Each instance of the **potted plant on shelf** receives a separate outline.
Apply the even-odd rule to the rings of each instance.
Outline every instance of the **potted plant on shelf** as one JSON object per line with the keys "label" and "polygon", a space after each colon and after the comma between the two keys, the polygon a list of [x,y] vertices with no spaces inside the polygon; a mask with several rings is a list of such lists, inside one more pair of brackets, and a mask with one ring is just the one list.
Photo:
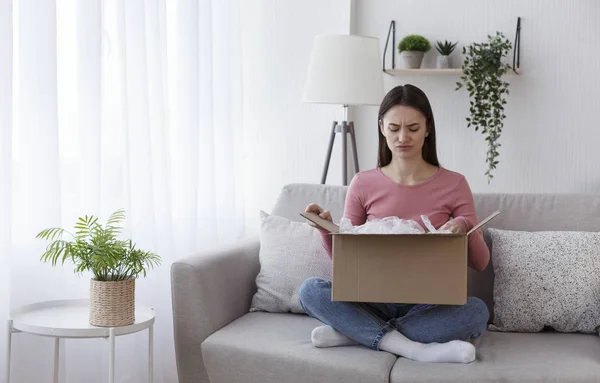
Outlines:
{"label": "potted plant on shelf", "polygon": [[488,178],[488,184],[493,177],[492,172],[498,164],[498,149],[501,145],[499,141],[503,127],[503,122],[506,117],[503,106],[507,103],[506,98],[509,93],[509,84],[503,80],[502,76],[511,68],[508,64],[503,63],[502,59],[508,54],[512,47],[512,43],[499,32],[494,36],[488,35],[488,42],[482,43],[473,43],[467,47],[463,47],[464,61],[462,68],[463,74],[455,90],[459,90],[464,86],[469,93],[470,101],[470,116],[466,118],[468,128],[473,126],[476,132],[481,128],[488,144],[487,159],[488,168],[485,174]]}
{"label": "potted plant on shelf", "polygon": [[[79,217],[74,226],[75,230],[74,234],[60,228],[49,228],[40,232],[35,238],[51,241],[40,259],[46,262],[51,262],[54,267],[59,260],[63,265],[67,260],[75,264],[75,273],[90,272],[94,275],[90,281],[90,325],[112,327],[129,325],[135,322],[135,280],[140,276],[146,276],[147,270],[160,264],[160,257],[154,253],[138,249],[131,240],[122,240],[118,238],[122,229],[119,225],[125,218],[125,210],[117,210],[109,218],[104,226],[98,223],[98,219],[93,216]],[[66,239],[62,238],[66,234],[72,238]]]}
{"label": "potted plant on shelf", "polygon": [[421,67],[422,62],[425,52],[429,51],[431,47],[429,41],[423,36],[413,34],[405,37],[401,40],[398,46],[398,50],[404,61],[406,67],[410,69],[417,69]]}
{"label": "potted plant on shelf", "polygon": [[449,57],[454,50],[458,42],[453,43],[446,41],[443,44],[441,41],[437,41],[436,46],[437,51],[441,54],[437,58],[437,63],[436,67],[440,69],[446,69],[451,67],[451,62]]}

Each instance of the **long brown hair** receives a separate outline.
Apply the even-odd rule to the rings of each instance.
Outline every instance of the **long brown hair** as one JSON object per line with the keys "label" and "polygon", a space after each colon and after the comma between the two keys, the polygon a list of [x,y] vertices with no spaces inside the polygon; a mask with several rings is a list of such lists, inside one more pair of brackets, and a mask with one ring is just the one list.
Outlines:
{"label": "long brown hair", "polygon": [[378,161],[378,167],[382,167],[388,165],[392,159],[392,154],[387,144],[385,136],[383,135],[379,126],[379,121],[383,121],[384,115],[393,107],[397,105],[409,106],[417,109],[426,117],[426,127],[429,134],[425,139],[422,151],[422,156],[425,161],[435,166],[439,166],[436,149],[436,141],[435,124],[432,109],[427,97],[422,90],[410,84],[402,86],[397,86],[387,93],[380,106],[378,116],[378,125],[377,123],[379,138]]}

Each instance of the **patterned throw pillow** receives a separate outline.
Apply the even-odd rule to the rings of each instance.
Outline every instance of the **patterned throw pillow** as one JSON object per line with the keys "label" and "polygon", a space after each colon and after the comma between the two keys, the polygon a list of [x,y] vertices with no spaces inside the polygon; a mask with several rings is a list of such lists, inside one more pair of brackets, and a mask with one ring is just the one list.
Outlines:
{"label": "patterned throw pillow", "polygon": [[261,268],[256,280],[257,290],[252,300],[250,311],[285,312],[304,313],[298,298],[298,291],[303,282],[310,277],[318,277],[331,281],[332,263],[323,246],[320,232],[304,222],[295,222],[285,218],[268,214],[261,211],[261,226],[259,259]]}
{"label": "patterned throw pillow", "polygon": [[528,232],[502,230],[490,228],[489,232],[492,239],[492,259],[495,276],[494,289],[495,316],[489,330],[521,332],[540,332],[547,326],[559,332],[579,332],[590,333],[595,332],[600,324],[600,233],[556,231]]}

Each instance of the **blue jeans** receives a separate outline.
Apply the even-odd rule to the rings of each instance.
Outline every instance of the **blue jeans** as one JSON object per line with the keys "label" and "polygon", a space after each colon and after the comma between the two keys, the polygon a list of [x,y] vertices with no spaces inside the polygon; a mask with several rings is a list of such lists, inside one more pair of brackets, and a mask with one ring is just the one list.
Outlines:
{"label": "blue jeans", "polygon": [[320,278],[310,278],[304,282],[300,288],[299,295],[301,306],[308,315],[319,320],[359,343],[375,350],[379,350],[379,342],[386,333],[395,329],[411,340],[423,343],[437,342],[441,343],[453,340],[466,340],[481,336],[486,329],[489,316],[488,308],[483,301],[474,297],[468,297],[466,305],[447,305],[339,302],[331,300],[331,282]]}

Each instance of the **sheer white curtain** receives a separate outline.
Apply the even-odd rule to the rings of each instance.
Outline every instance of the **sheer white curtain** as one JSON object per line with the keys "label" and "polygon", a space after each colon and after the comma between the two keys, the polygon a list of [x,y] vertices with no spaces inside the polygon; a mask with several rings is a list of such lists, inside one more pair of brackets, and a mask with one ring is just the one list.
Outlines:
{"label": "sheer white curtain", "polygon": [[2,331],[0,331],[0,367],[0,381],[4,380],[4,361],[6,357],[7,332],[4,325],[9,313],[9,297],[10,275],[8,255],[9,240],[10,204],[7,197],[10,193],[11,134],[12,104],[12,33],[11,0],[0,0],[0,323],[2,323]]}
{"label": "sheer white curtain", "polygon": [[[127,209],[126,234],[143,249],[152,250],[162,256],[162,266],[136,282],[136,303],[155,307],[157,315],[155,330],[155,382],[177,382],[172,330],[169,266],[174,260],[243,235],[243,166],[241,74],[238,0],[0,0],[0,93],[1,203],[0,313],[5,319],[9,309],[45,299],[87,298],[90,274],[74,275],[72,266],[53,267],[38,260],[46,244],[33,238],[41,229],[52,226],[71,227],[79,215],[92,214],[104,219],[117,208]],[[99,382],[107,380],[107,343],[101,340],[67,340],[61,344],[63,352],[60,364],[62,382]],[[52,340],[19,334],[13,337],[12,382],[39,382],[48,380],[52,370]],[[117,382],[143,382],[146,377],[146,333],[117,338]]]}

